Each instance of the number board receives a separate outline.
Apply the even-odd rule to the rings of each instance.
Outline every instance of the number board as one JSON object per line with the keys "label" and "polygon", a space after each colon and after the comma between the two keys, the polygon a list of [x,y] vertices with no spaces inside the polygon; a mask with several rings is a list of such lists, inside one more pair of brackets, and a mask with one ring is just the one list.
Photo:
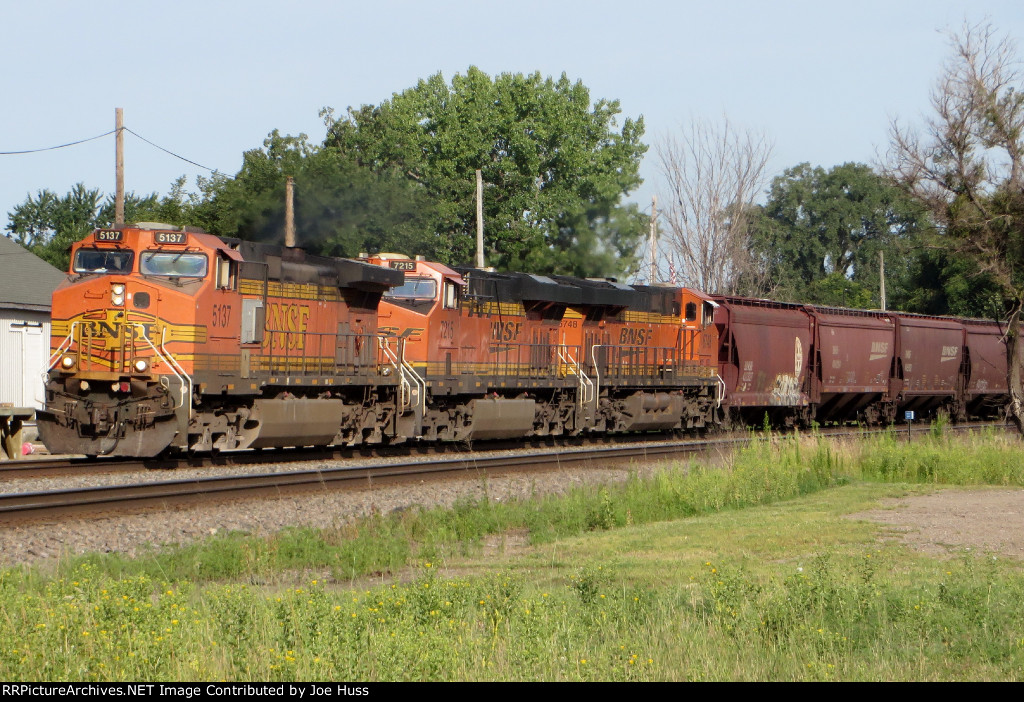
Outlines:
{"label": "number board", "polygon": [[95,240],[101,242],[119,242],[123,240],[123,232],[118,230],[98,230],[95,235]]}
{"label": "number board", "polygon": [[415,261],[407,260],[392,260],[388,262],[391,269],[402,271],[416,271],[416,265]]}
{"label": "number board", "polygon": [[158,232],[154,232],[154,239],[156,244],[185,244],[187,241],[187,234],[178,232],[156,231]]}

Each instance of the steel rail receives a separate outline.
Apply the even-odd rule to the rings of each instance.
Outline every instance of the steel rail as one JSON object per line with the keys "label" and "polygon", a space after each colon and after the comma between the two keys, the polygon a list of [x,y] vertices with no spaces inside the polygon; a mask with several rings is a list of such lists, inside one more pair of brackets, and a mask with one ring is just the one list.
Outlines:
{"label": "steel rail", "polygon": [[[401,481],[416,476],[442,477],[470,472],[493,473],[503,470],[549,470],[581,465],[618,464],[625,462],[670,460],[685,454],[716,450],[725,452],[759,439],[755,434],[739,437],[719,438],[702,441],[664,441],[622,446],[581,447],[534,450],[499,456],[463,455],[424,462],[420,459],[397,461],[384,465],[355,467],[343,466],[266,473],[210,477],[48,491],[0,494],[0,525],[50,520],[66,516],[165,508],[213,500],[229,500],[257,497],[261,498],[349,487],[370,487],[376,484]],[[868,432],[856,430],[821,432],[822,437],[862,437]],[[958,425],[957,430],[976,429],[991,425]],[[931,428],[924,426],[910,430],[916,434],[928,432]]]}

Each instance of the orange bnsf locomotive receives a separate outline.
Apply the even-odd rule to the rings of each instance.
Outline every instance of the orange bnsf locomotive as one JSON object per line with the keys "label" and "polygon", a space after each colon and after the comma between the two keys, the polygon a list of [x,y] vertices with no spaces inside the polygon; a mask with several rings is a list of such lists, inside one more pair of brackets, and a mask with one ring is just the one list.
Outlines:
{"label": "orange bnsf locomotive", "polygon": [[698,429],[715,423],[724,388],[716,372],[717,332],[713,324],[714,302],[689,289],[627,286],[611,282],[457,269],[396,255],[350,260],[310,256],[301,250],[221,238],[193,230],[145,223],[95,231],[73,247],[70,275],[53,295],[52,361],[46,383],[46,406],[38,415],[40,435],[52,453],[150,457],[167,450],[207,451],[285,446],[350,445],[418,439],[463,440],[603,432]]}
{"label": "orange bnsf locomotive", "polygon": [[154,223],[95,231],[72,248],[70,274],[53,295],[52,354],[46,385],[46,408],[38,413],[39,435],[52,453],[152,457],[170,447],[191,451],[378,441],[395,421],[399,390],[398,378],[378,362],[377,313],[382,292],[402,282],[401,273],[354,261],[308,256],[300,250],[220,238],[207,234]]}
{"label": "orange bnsf locomotive", "polygon": [[392,254],[379,254],[368,261],[405,273],[404,284],[384,293],[380,309],[380,331],[400,344],[408,378],[419,388],[407,432],[426,439],[458,440],[575,434],[586,431],[613,432],[702,428],[712,423],[722,396],[716,370],[712,302],[688,289],[631,287],[609,282],[449,267]]}

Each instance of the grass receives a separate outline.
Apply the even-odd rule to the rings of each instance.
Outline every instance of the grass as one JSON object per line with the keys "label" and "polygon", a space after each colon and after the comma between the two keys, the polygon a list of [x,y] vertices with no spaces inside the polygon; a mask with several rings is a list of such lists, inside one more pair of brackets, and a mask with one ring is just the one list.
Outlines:
{"label": "grass", "polygon": [[[897,434],[857,444],[835,444],[815,437],[759,441],[717,470],[695,465],[612,486],[580,489],[569,495],[509,503],[480,500],[445,510],[410,511],[329,530],[292,529],[265,540],[237,533],[131,560],[107,554],[67,560],[54,576],[23,568],[0,572],[0,678],[7,680],[863,680],[1017,680],[1024,670],[1024,583],[1019,562],[971,552],[949,561],[929,557],[879,539],[881,526],[847,518],[887,497],[929,491],[937,485],[1022,485],[1019,443],[989,434],[954,440],[938,430],[927,442],[908,445]],[[515,531],[529,534],[530,547],[487,558],[481,554],[484,537]],[[379,584],[352,589],[335,583],[372,574]],[[288,581],[295,572],[331,572],[331,580]]]}

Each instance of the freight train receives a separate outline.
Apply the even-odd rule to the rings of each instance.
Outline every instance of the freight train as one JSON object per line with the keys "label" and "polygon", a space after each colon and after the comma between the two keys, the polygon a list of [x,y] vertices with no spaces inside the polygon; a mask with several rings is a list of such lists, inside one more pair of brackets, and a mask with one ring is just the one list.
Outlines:
{"label": "freight train", "polygon": [[354,260],[313,256],[299,249],[217,237],[200,231],[153,222],[97,230],[72,247],[69,276],[54,293],[50,366],[46,374],[45,408],[37,414],[40,436],[52,453],[150,457],[169,451],[200,452],[290,446],[362,445],[420,440],[455,441],[594,433],[693,431],[769,420],[780,425],[854,421],[889,423],[914,410],[923,418],[945,411],[955,418],[999,414],[1007,403],[1005,346],[998,325],[980,321],[828,308],[708,295],[692,289],[452,267],[398,254],[379,254]]}

